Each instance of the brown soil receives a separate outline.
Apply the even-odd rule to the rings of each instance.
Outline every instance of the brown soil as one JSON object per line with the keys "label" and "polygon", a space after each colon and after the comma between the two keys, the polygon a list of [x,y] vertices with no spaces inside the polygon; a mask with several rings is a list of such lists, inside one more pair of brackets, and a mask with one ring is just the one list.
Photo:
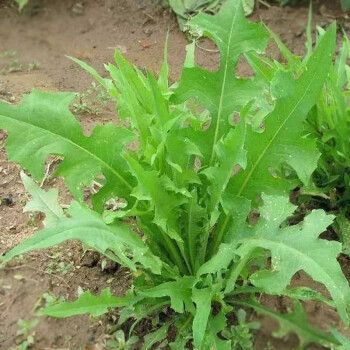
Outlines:
{"label": "brown soil", "polygon": [[[74,91],[84,93],[91,83],[92,78],[64,56],[69,55],[83,60],[94,66],[104,75],[102,64],[113,60],[113,50],[117,48],[122,50],[131,62],[142,67],[146,66],[157,73],[161,64],[166,31],[170,28],[169,59],[172,70],[171,75],[173,81],[179,77],[185,53],[186,38],[179,30],[174,16],[167,10],[160,7],[155,0],[87,0],[78,3],[74,0],[49,1],[31,0],[30,4],[20,16],[10,3],[0,4],[0,52],[17,51],[17,56],[10,58],[0,58],[0,69],[6,69],[0,77],[0,97],[17,103],[23,94],[34,88],[53,91]],[[131,277],[128,271],[109,264],[106,270],[102,271],[100,257],[91,251],[84,252],[78,243],[68,243],[49,251],[34,253],[13,262],[0,271],[0,349],[10,349],[23,339],[16,336],[18,319],[35,319],[34,305],[43,301],[42,295],[47,292],[72,300],[76,297],[79,287],[97,292],[109,286],[117,294],[122,294],[128,287]],[[26,237],[30,236],[42,226],[40,218],[23,213],[23,205],[27,198],[19,177],[19,167],[6,161],[6,152],[0,149],[0,254],[4,253]],[[35,349],[102,349],[109,330],[115,320],[114,314],[110,314],[94,321],[84,316],[60,320],[42,317],[35,331]],[[254,19],[262,18],[283,40],[296,53],[303,54],[308,8],[284,9],[273,6],[269,8],[260,5],[260,10],[253,15]],[[277,340],[270,335],[276,324],[266,318],[261,318],[263,322],[262,330],[257,332],[255,341],[257,350],[268,349],[268,344],[273,345],[271,349],[286,350],[295,348],[297,341],[292,335],[289,339]],[[322,328],[331,322],[337,325],[339,321],[334,312],[316,303],[305,303],[311,321]],[[113,106],[107,105],[99,115],[83,114],[78,116],[87,131],[97,122],[105,122],[114,119]],[[321,15],[314,16],[318,25],[326,25],[335,17],[339,16],[338,8],[318,6]],[[212,69],[218,65],[218,54],[198,48],[198,63]],[[43,187],[55,186],[60,189],[62,203],[68,203],[70,198],[61,181],[49,178]],[[64,275],[57,272],[47,273],[47,267],[60,261],[74,266]],[[268,304],[280,310],[286,307],[285,300],[266,300]],[[32,61],[40,62],[39,69],[27,69]],[[18,72],[8,72],[8,67],[21,66]],[[2,147],[6,137],[4,133],[0,133],[0,146]],[[349,24],[345,19],[340,18],[346,30]],[[273,44],[270,49],[274,56],[278,54]],[[203,48],[212,48],[209,42],[203,42]],[[243,65],[240,69],[240,75],[247,72]],[[61,254],[54,258],[56,251]],[[96,102],[97,108],[103,108]]]}

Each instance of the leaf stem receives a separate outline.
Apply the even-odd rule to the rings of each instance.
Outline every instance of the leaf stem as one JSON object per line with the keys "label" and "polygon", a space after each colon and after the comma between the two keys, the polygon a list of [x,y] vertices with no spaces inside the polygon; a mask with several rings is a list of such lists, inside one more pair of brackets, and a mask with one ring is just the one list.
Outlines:
{"label": "leaf stem", "polygon": [[229,293],[233,291],[235,287],[235,284],[241,272],[249,260],[252,254],[255,249],[250,249],[244,257],[240,259],[239,263],[235,266],[233,268],[231,272],[229,280],[227,282],[225,290],[225,294]]}
{"label": "leaf stem", "polygon": [[226,84],[228,73],[229,60],[228,58],[230,51],[231,47],[231,43],[236,22],[236,18],[239,11],[236,10],[233,17],[229,34],[227,45],[227,50],[224,56],[223,80],[220,95],[217,118],[215,128],[215,132],[212,146],[212,150],[210,159],[209,166],[212,166],[215,158],[215,146],[219,137],[220,125],[222,121],[222,116],[224,101],[224,93],[226,88]]}
{"label": "leaf stem", "polygon": [[162,231],[164,242],[172,258],[174,263],[176,264],[182,274],[186,275],[190,274],[187,266],[184,262],[184,258],[180,255],[179,251],[173,241],[168,236],[168,235],[163,232]]}
{"label": "leaf stem", "polygon": [[196,270],[198,270],[198,268],[206,262],[207,252],[208,243],[210,234],[210,229],[209,224],[207,228],[206,226],[206,230],[204,239],[204,243],[202,249],[201,253],[200,251],[199,261],[199,265],[197,265]]}
{"label": "leaf stem", "polygon": [[212,244],[211,249],[209,255],[211,257],[215,255],[217,253],[219,246],[222,242],[223,236],[225,232],[226,227],[231,217],[230,215],[227,215],[225,218],[224,222],[220,227],[218,234],[214,235]]}

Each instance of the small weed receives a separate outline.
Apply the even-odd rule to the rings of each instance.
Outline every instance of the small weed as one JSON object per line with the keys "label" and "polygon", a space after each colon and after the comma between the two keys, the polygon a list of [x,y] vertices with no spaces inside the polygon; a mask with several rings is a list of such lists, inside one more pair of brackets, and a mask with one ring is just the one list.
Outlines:
{"label": "small weed", "polygon": [[75,100],[72,105],[73,112],[78,113],[84,113],[98,115],[101,111],[101,107],[105,104],[111,99],[107,92],[100,86],[93,82],[92,82],[90,87],[83,93],[78,93]]}
{"label": "small weed", "polygon": [[0,54],[0,58],[10,58],[14,57],[19,53],[16,51],[5,51],[4,53]]}
{"label": "small weed", "polygon": [[56,260],[61,258],[62,257],[62,253],[59,251],[55,251],[57,252],[53,252],[50,257],[52,259]]}
{"label": "small weed", "polygon": [[67,263],[60,261],[62,262],[51,261],[53,262],[50,262],[46,270],[44,270],[48,273],[53,274],[57,274],[66,275],[69,271],[69,270],[73,268],[73,266],[71,263],[65,264]]}
{"label": "small weed", "polygon": [[23,71],[23,67],[19,60],[17,59],[13,60],[8,64],[8,70],[7,68],[8,73],[18,72],[22,72]]}
{"label": "small weed", "polygon": [[33,61],[25,65],[17,58],[14,58],[18,55],[18,51],[6,51],[1,54],[0,53],[0,58],[7,59],[12,59],[6,63],[4,67],[0,69],[0,74],[4,74],[18,72],[22,72],[26,71],[28,72],[39,69],[40,63],[36,61]]}
{"label": "small weed", "polygon": [[55,252],[49,257],[54,260],[52,261],[51,261],[45,271],[48,273],[53,274],[57,274],[66,275],[73,266],[71,263],[66,263],[63,261],[61,261],[62,256],[62,252]]}
{"label": "small weed", "polygon": [[257,322],[246,322],[246,313],[243,309],[239,309],[236,314],[238,322],[238,324],[230,328],[223,331],[222,334],[223,337],[228,340],[231,340],[232,346],[235,349],[254,350],[253,338],[251,331],[259,328],[260,324]]}
{"label": "small weed", "polygon": [[98,114],[98,112],[94,109],[90,108],[88,104],[83,96],[83,94],[77,94],[77,102],[73,103],[72,107],[74,112],[77,113]]}
{"label": "small weed", "polygon": [[27,70],[30,71],[36,70],[39,69],[40,63],[36,61],[32,61],[34,62],[30,62],[27,67]]}
{"label": "small weed", "polygon": [[35,332],[32,330],[38,325],[39,321],[38,319],[28,320],[19,319],[17,323],[19,328],[16,334],[20,339],[23,339],[20,344],[16,347],[11,349],[12,350],[26,350],[28,349],[34,344],[35,340]]}

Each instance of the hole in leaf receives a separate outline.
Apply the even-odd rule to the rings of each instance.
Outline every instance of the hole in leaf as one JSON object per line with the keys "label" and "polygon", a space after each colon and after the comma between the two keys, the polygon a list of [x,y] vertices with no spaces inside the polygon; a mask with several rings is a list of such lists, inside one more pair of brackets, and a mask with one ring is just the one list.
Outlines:
{"label": "hole in leaf", "polygon": [[234,166],[232,171],[231,176],[234,176],[238,174],[242,169],[242,167],[238,164]]}
{"label": "hole in leaf", "polygon": [[196,41],[195,61],[198,66],[207,70],[211,72],[214,72],[218,70],[220,66],[220,53],[215,43],[211,40],[204,38],[206,39],[201,39]]}
{"label": "hole in leaf", "polygon": [[211,124],[211,120],[207,121],[207,122],[203,124],[203,131],[204,131],[208,130]]}
{"label": "hole in leaf", "polygon": [[133,141],[126,144],[126,149],[134,151],[137,151],[139,147],[139,139],[137,139]]}
{"label": "hole in leaf", "polygon": [[249,64],[243,55],[241,55],[238,60],[236,67],[236,76],[239,77],[243,78],[247,78],[255,76],[255,72],[254,71]]}
{"label": "hole in leaf", "polygon": [[246,222],[250,225],[255,226],[258,222],[260,218],[260,213],[257,209],[253,209],[248,215]]}
{"label": "hole in leaf", "polygon": [[202,163],[200,158],[196,156],[194,160],[194,170],[197,171],[201,168],[202,164]]}
{"label": "hole in leaf", "polygon": [[198,130],[206,130],[210,125],[211,118],[209,114],[209,111],[197,103],[196,99],[192,98],[187,101],[186,105],[191,113],[188,119],[184,122],[183,126],[186,127],[190,125],[195,129]]}
{"label": "hole in leaf", "polygon": [[[104,175],[103,174],[99,174],[94,180],[89,188],[87,188],[85,193],[86,197],[90,198],[90,194],[95,194],[103,187],[106,182],[106,179]],[[88,193],[86,193],[87,191],[88,191]]]}
{"label": "hole in leaf", "polygon": [[127,206],[127,202],[125,198],[111,198],[110,200],[106,201],[105,205],[105,209],[107,210],[118,211],[123,209]]}
{"label": "hole in leaf", "polygon": [[241,119],[240,117],[240,113],[235,111],[233,114],[231,122],[232,125],[235,126],[239,123]]}
{"label": "hole in leaf", "polygon": [[263,122],[259,125],[259,128],[260,132],[266,131],[265,130],[265,123]]}

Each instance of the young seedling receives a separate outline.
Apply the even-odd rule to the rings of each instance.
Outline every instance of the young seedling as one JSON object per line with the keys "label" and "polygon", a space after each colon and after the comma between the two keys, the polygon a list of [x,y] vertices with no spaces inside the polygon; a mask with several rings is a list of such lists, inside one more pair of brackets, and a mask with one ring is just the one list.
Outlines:
{"label": "young seedling", "polygon": [[85,113],[90,114],[97,115],[101,113],[101,109],[110,99],[110,97],[102,87],[98,85],[94,82],[92,82],[91,87],[87,89],[85,93],[78,93],[75,100],[72,104],[72,111],[75,113]]}
{"label": "young seedling", "polygon": [[250,350],[254,350],[254,346],[252,334],[251,332],[255,330],[259,329],[260,325],[258,322],[246,322],[246,313],[242,308],[236,311],[238,324],[229,328],[231,329],[224,330],[221,335],[226,339],[231,340],[232,347],[233,349]]}
{"label": "young seedling", "polygon": [[39,321],[38,319],[28,320],[28,321],[20,319],[19,319],[17,323],[19,328],[16,334],[19,338],[23,339],[20,344],[16,347],[11,350],[26,350],[31,348],[35,341],[35,332],[32,330],[38,325]]}

